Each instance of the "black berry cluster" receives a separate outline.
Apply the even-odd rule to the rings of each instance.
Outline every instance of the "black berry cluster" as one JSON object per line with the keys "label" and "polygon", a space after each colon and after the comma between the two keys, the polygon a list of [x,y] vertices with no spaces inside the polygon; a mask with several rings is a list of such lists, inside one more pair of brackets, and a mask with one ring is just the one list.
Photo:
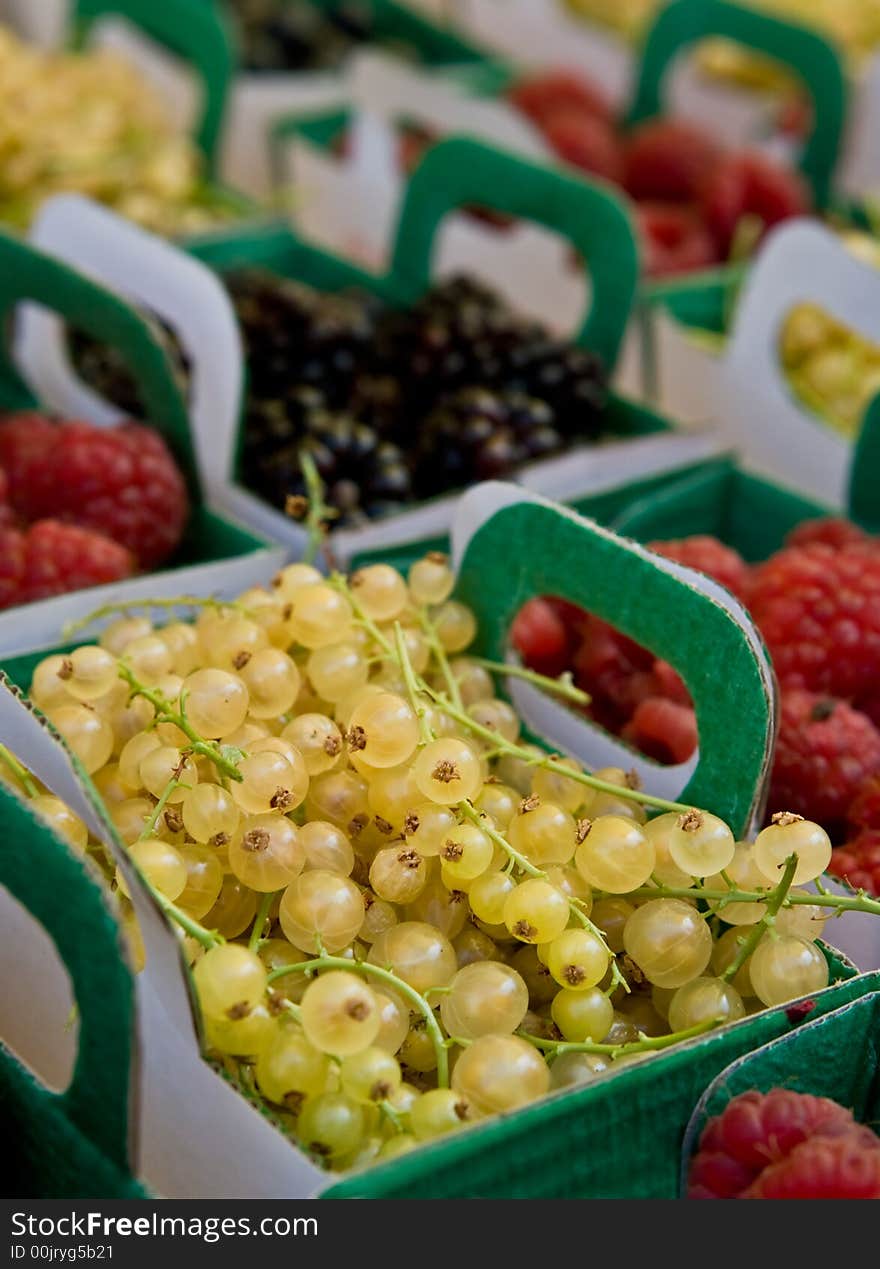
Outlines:
{"label": "black berry cluster", "polygon": [[242,66],[251,71],[298,71],[335,68],[353,48],[368,42],[377,42],[378,36],[371,6],[354,0],[339,0],[335,3],[319,4],[288,0],[233,0]]}

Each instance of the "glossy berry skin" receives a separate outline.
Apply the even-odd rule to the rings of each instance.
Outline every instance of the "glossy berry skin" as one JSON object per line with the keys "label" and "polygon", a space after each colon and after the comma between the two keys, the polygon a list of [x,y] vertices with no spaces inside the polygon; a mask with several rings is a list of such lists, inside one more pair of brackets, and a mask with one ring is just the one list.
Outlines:
{"label": "glossy berry skin", "polygon": [[525,78],[516,82],[508,92],[508,98],[514,106],[540,127],[562,109],[578,110],[581,114],[610,119],[611,109],[605,97],[591,81],[575,72],[563,69],[555,69]]}
{"label": "glossy berry skin", "polygon": [[98,532],[46,518],[31,525],[24,535],[24,568],[15,602],[24,603],[124,579],[135,573],[135,561],[129,551]]}
{"label": "glossy berry skin", "polygon": [[769,803],[773,808],[791,809],[832,829],[842,825],[852,802],[867,779],[880,770],[880,732],[866,716],[842,701],[800,690],[790,690],[782,694],[780,718]]}
{"label": "glossy berry skin", "polygon": [[768,1165],[784,1159],[801,1143],[815,1136],[832,1137],[853,1133],[858,1129],[851,1112],[829,1099],[777,1088],[765,1094],[755,1091],[746,1092],[733,1099],[721,1114],[707,1123],[691,1165],[688,1195],[697,1198],[739,1198]]}
{"label": "glossy berry skin", "polygon": [[145,571],[157,567],[171,555],[180,542],[190,509],[184,479],[162,437],[153,429],[133,422],[102,429],[86,422],[67,421],[52,425],[51,446],[38,471],[20,473],[13,486],[13,496],[31,520],[50,517],[99,532],[128,549]]}
{"label": "glossy berry skin", "polygon": [[596,115],[586,113],[576,107],[559,107],[542,120],[542,129],[546,141],[557,156],[588,174],[618,184],[623,178],[624,164],[621,146],[613,128],[607,121]]}
{"label": "glossy berry skin", "polygon": [[623,183],[628,193],[639,201],[649,200],[673,203],[689,203],[696,198],[719,158],[718,144],[701,128],[680,120],[658,118],[646,121],[634,129],[627,138]]}

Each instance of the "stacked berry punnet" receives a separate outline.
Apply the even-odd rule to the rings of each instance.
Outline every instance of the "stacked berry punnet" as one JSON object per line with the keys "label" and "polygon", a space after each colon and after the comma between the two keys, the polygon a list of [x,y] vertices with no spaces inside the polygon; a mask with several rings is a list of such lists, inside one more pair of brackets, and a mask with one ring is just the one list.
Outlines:
{"label": "stacked berry punnet", "polygon": [[188,519],[189,505],[184,479],[160,434],[147,427],[131,422],[103,429],[81,421],[57,421],[32,411],[0,417],[0,609],[126,578],[137,572],[154,570],[168,559],[180,543]]}
{"label": "stacked berry punnet", "polygon": [[[817,942],[826,910],[880,911],[880,904],[861,896],[812,895],[802,888],[826,868],[832,847],[821,827],[784,813],[752,843],[742,842],[714,815],[643,793],[621,770],[588,774],[574,761],[521,742],[519,718],[497,691],[498,677],[513,672],[579,704],[584,698],[570,683],[466,655],[477,630],[473,611],[452,597],[454,576],[443,556],[428,555],[403,575],[383,564],[324,579],[309,563],[292,564],[230,605],[204,601],[193,622],[120,615],[96,643],[46,657],[34,670],[30,693],[93,781],[146,884],[180,932],[204,1017],[208,1048],[250,1095],[263,1099],[295,1141],[334,1169],[354,1167],[599,1076],[619,1064],[826,986],[830,967]],[[12,778],[75,847],[87,846],[86,829],[0,749]],[[131,926],[124,877],[107,871]]]}
{"label": "stacked berry punnet", "polygon": [[858,1124],[851,1111],[830,1099],[776,1087],[765,1094],[751,1090],[732,1099],[721,1114],[708,1121],[690,1168],[688,1197],[703,1199],[880,1199],[880,1139],[869,1127]]}
{"label": "stacked berry punnet", "polygon": [[508,98],[539,130],[556,155],[579,169],[621,187],[635,202],[635,215],[642,242],[645,274],[660,278],[723,263],[746,244],[753,247],[763,232],[782,220],[809,212],[811,205],[810,190],[798,172],[753,150],[728,151],[696,124],[663,118],[648,120],[625,134],[614,118],[601,90],[575,72],[553,71],[515,83]]}
{"label": "stacked berry punnet", "polygon": [[[880,893],[880,560],[879,542],[846,520],[807,521],[791,533],[785,546],[767,561],[751,568],[734,550],[706,536],[649,544],[659,554],[712,576],[746,604],[766,642],[781,689],[780,717],[771,788],[771,806],[784,806],[821,822],[841,848],[831,864],[832,871],[875,894]],[[673,668],[593,616],[560,600],[533,600],[519,614],[513,630],[514,642],[527,664],[548,675],[571,671],[576,683],[591,694],[590,717],[660,763],[687,761],[697,746],[696,720],[687,689]]]}
{"label": "stacked berry punnet", "polygon": [[[434,287],[410,310],[392,310],[361,292],[326,293],[253,269],[226,278],[244,339],[248,376],[241,458],[242,483],[283,511],[308,492],[302,472],[303,453],[314,461],[338,524],[355,526],[415,505],[419,500],[461,489],[474,481],[505,477],[526,463],[598,438],[603,428],[608,378],[597,355],[558,339],[512,312],[501,298],[474,280],[457,276]],[[130,379],[112,352],[78,343],[76,350],[83,377],[110,399],[128,405],[132,400]]]}

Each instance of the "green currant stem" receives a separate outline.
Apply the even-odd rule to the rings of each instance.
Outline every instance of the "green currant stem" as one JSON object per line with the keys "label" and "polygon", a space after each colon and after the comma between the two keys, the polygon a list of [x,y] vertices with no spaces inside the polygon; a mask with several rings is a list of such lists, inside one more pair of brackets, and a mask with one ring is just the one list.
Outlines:
{"label": "green currant stem", "polygon": [[0,744],[0,762],[8,768],[21,785],[25,793],[30,798],[38,797],[38,789],[30,774],[6,746]]}
{"label": "green currant stem", "polygon": [[[645,898],[681,898],[690,899],[699,898],[714,902],[724,900],[731,902],[764,903],[772,892],[764,891],[727,891],[661,886],[643,886],[634,890],[626,897]],[[880,900],[872,898],[861,890],[851,895],[837,895],[829,893],[787,894],[782,906],[812,905],[839,911],[856,911],[880,916]]]}
{"label": "green currant stem", "polygon": [[[517,850],[466,800],[458,804],[457,809],[460,814],[478,827],[508,854],[510,861],[531,877],[546,880],[548,875],[536,866]],[[578,907],[576,901],[569,899],[570,912],[575,919],[598,938],[608,954],[612,973],[611,989],[621,985],[629,992],[629,985],[620,970],[616,960],[607,944],[604,935]]]}
{"label": "green currant stem", "polygon": [[278,892],[268,892],[263,894],[253,924],[248,944],[249,950],[256,951],[261,943],[272,902]]}
{"label": "green currant stem", "polygon": [[357,962],[329,955],[323,955],[313,960],[280,967],[270,973],[267,980],[270,985],[276,979],[290,972],[309,973],[324,969],[359,970],[387,984],[410,1002],[425,1020],[426,1029],[431,1037],[437,1059],[437,1073],[438,1087],[449,1087],[448,1057],[442,1032],[430,1004],[424,997],[391,971],[367,962]]}
{"label": "green currant stem", "polygon": [[515,677],[531,683],[544,690],[582,706],[588,706],[592,699],[590,695],[575,686],[569,672],[552,679],[517,663],[501,663],[474,656],[470,660],[476,665],[498,676]]}
{"label": "green currant stem", "polygon": [[740,945],[735,957],[719,977],[728,982],[732,980],[742,967],[755,949],[766,931],[772,929],[777,914],[782,906],[791,887],[798,861],[797,855],[793,854],[786,861],[781,880],[771,893],[766,902],[766,909],[760,920]]}
{"label": "green currant stem", "polygon": [[394,634],[398,659],[406,686],[411,706],[416,715],[418,720],[420,738],[421,744],[429,744],[434,738],[434,734],[428,719],[427,711],[419,695],[414,672],[404,639],[402,628],[399,622],[395,620],[394,627]]}
{"label": "green currant stem", "polygon": [[[556,772],[560,770],[558,761],[549,755],[535,755],[522,746],[507,740],[497,732],[478,723],[465,712],[453,706],[435,691],[426,685],[426,689],[434,700],[438,709],[506,755],[520,759],[528,765]],[[599,779],[580,770],[564,768],[565,777],[599,792],[609,793],[615,797],[672,812],[686,813],[694,808]]]}
{"label": "green currant stem", "polygon": [[307,451],[303,450],[299,454],[300,466],[305,482],[308,505],[307,513],[304,521],[308,539],[302,559],[305,564],[314,564],[324,543],[327,521],[338,515],[337,511],[326,504],[324,500],[324,487],[313,458]]}
{"label": "green currant stem", "polygon": [[251,610],[234,601],[222,600],[216,597],[201,597],[188,595],[169,598],[156,598],[139,601],[124,601],[105,604],[79,619],[66,623],[62,629],[62,638],[68,639],[94,622],[108,616],[123,614],[127,615],[136,610],[173,610],[179,608],[217,608],[228,609],[251,615]]}
{"label": "green currant stem", "polygon": [[[155,833],[158,821],[167,804],[172,793],[182,784],[178,777],[174,776],[167,784],[137,840],[145,840]],[[188,788],[191,786],[182,786]]]}
{"label": "green currant stem", "polygon": [[646,1052],[668,1048],[704,1034],[720,1025],[725,1019],[712,1019],[678,1032],[656,1037],[643,1036],[640,1040],[618,1045],[595,1043],[591,1041],[577,1042],[546,1040],[525,1032],[517,1032],[519,1036],[544,1052],[549,1052],[558,1057],[567,1052],[581,1052],[607,1055],[616,1058],[633,1053]]}
{"label": "green currant stem", "polygon": [[403,1133],[405,1130],[402,1118],[393,1106],[386,1100],[382,1100],[377,1103],[382,1118],[386,1119],[393,1127],[396,1133]]}
{"label": "green currant stem", "polygon": [[169,900],[144,879],[144,883],[150,891],[153,897],[164,913],[179,925],[187,933],[207,949],[223,944],[227,941],[217,932],[208,930]]}
{"label": "green currant stem", "polygon": [[118,664],[119,675],[131,686],[133,696],[141,696],[151,704],[157,712],[156,722],[166,722],[174,724],[185,734],[190,741],[193,752],[208,758],[222,774],[240,782],[242,777],[236,766],[222,754],[216,745],[201,738],[181,712],[174,711],[169,703],[161,693],[142,684],[128,665],[121,660]]}
{"label": "green currant stem", "polygon": [[434,624],[431,620],[426,609],[422,608],[419,611],[419,620],[431,651],[443,677],[450,699],[457,708],[464,709],[458,682],[453,672],[444,648],[441,643]]}

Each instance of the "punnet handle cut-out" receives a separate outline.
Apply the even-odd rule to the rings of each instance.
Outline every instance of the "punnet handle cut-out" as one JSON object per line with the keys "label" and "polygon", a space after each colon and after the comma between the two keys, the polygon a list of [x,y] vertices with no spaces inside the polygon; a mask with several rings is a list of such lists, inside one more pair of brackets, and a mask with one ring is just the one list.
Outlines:
{"label": "punnet handle cut-out", "polygon": [[612,191],[561,170],[532,162],[469,137],[451,137],[429,148],[409,182],[400,215],[393,249],[391,273],[404,301],[415,302],[428,287],[440,223],[449,212],[474,204],[522,218],[557,232],[577,250],[589,272],[592,295],[589,309],[573,339],[598,351],[609,366],[613,367],[633,303],[638,279],[638,255],[630,219],[621,200]]}
{"label": "punnet handle cut-out", "polygon": [[[68,266],[11,236],[0,233],[0,318],[8,318],[17,304],[29,300],[61,315],[67,322],[101,342],[119,350],[138,383],[147,418],[171,446],[193,492],[200,492],[186,405],[177,386],[166,351],[143,318],[116,295]],[[12,363],[7,348],[0,346],[0,408],[13,409],[32,408],[35,398]]]}
{"label": "punnet handle cut-out", "polygon": [[662,113],[664,78],[679,55],[695,44],[710,37],[723,37],[775,59],[794,71],[812,99],[812,126],[799,160],[800,169],[811,185],[816,207],[823,210],[829,203],[833,173],[838,156],[846,115],[847,89],[845,72],[836,50],[814,30],[725,0],[677,0],[662,10],[648,32],[638,68],[638,78],[629,114],[631,125]]}
{"label": "punnet handle cut-out", "polygon": [[216,167],[227,102],[235,67],[234,44],[220,5],[199,0],[75,0],[74,17],[76,39],[82,44],[90,30],[100,19],[108,17],[123,18],[141,30],[149,37],[188,63],[199,75],[202,97],[202,107],[194,138],[205,156],[212,174]]}
{"label": "punnet handle cut-out", "polygon": [[136,1003],[134,981],[123,950],[121,933],[99,884],[84,856],[71,849],[17,797],[0,786],[0,808],[4,830],[0,838],[0,881],[48,932],[71,977],[78,1015],[79,1046],[71,1084],[61,1095],[45,1090],[44,1097],[60,1104],[69,1120],[119,1168],[127,1173],[131,1166],[130,1146],[131,1098]]}
{"label": "punnet handle cut-out", "polygon": [[479,485],[461,498],[452,530],[460,597],[473,608],[478,621],[480,653],[498,661],[507,658],[510,625],[522,605],[536,595],[558,596],[588,610],[674,666],[689,689],[696,714],[700,743],[698,764],[676,801],[711,811],[724,819],[738,836],[747,833],[762,812],[775,728],[775,690],[772,672],[762,641],[742,606],[722,587],[570,511],[505,484]]}

